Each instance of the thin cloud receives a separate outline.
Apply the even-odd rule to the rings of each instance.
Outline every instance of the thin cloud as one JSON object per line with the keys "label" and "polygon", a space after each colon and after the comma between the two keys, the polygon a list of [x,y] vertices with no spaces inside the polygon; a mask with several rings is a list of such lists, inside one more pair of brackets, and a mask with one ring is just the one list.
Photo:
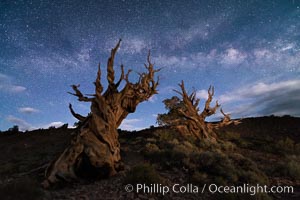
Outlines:
{"label": "thin cloud", "polygon": [[8,92],[13,93],[20,93],[25,91],[26,89],[26,87],[18,85],[15,85],[12,81],[12,77],[9,76],[4,74],[0,73],[0,91]]}
{"label": "thin cloud", "polygon": [[31,124],[24,120],[11,115],[7,117],[7,121],[8,121],[18,126],[20,131],[32,130],[36,128],[35,127],[31,125]]}
{"label": "thin cloud", "polygon": [[[13,66],[16,68],[24,68],[32,70],[36,72],[45,73],[56,73],[60,70],[68,69],[72,69],[76,70],[90,67],[91,48],[86,47],[82,47],[82,48],[74,50],[74,52],[70,53],[60,53],[53,51],[49,49],[46,49],[46,52],[41,52],[37,50],[26,49],[24,56],[13,59],[6,60],[4,64]],[[30,66],[30,68],[27,67]]]}
{"label": "thin cloud", "polygon": [[151,115],[153,118],[157,118],[158,116],[158,114],[153,114]]}
{"label": "thin cloud", "polygon": [[[294,50],[293,48],[285,47],[279,48],[279,47],[274,49],[258,48],[254,49],[252,55],[254,59],[253,60],[253,65],[267,67],[269,66],[273,68],[281,68],[287,70],[298,72],[300,71],[299,64],[300,66],[300,53]],[[283,52],[282,48],[286,48]]]}
{"label": "thin cloud", "polygon": [[60,127],[66,123],[64,123],[59,121],[53,122],[51,122],[47,124],[41,125],[37,125],[35,126],[23,119],[16,117],[12,115],[9,115],[6,119],[6,120],[14,125],[16,125],[18,126],[20,131],[24,131],[28,130],[29,131],[41,128],[46,129],[50,128],[48,127],[53,127],[57,128]]}
{"label": "thin cloud", "polygon": [[31,107],[22,107],[17,110],[21,113],[29,114],[41,112],[39,110]]}
{"label": "thin cloud", "polygon": [[206,90],[200,90],[196,92],[196,97],[202,99],[207,99],[208,97],[208,91]]}
{"label": "thin cloud", "polygon": [[244,62],[247,57],[247,54],[242,52],[237,49],[233,48],[229,48],[225,50],[225,51],[221,56],[221,58],[220,63],[224,65],[238,65]]}
{"label": "thin cloud", "polygon": [[7,87],[7,90],[13,93],[20,93],[25,91],[26,89],[26,87],[22,86],[15,85],[11,85]]}
{"label": "thin cloud", "polygon": [[120,126],[121,129],[126,130],[131,130],[129,131],[136,130],[140,130],[146,127],[140,127],[139,124],[142,120],[140,119],[124,119],[122,122],[122,124]]}
{"label": "thin cloud", "polygon": [[173,56],[161,55],[153,58],[153,59],[158,66],[163,67],[175,69],[176,68],[189,69],[193,69],[201,67],[206,67],[218,62],[218,61],[223,54],[222,55],[218,53],[216,49],[212,49],[209,53],[199,52],[184,56],[177,56],[171,55]]}
{"label": "thin cloud", "polygon": [[158,57],[154,57],[153,59],[156,64],[161,67],[165,67],[170,68],[174,67],[185,68],[189,68],[194,65],[192,61],[191,63],[192,60],[188,60],[188,57],[182,56],[175,56],[159,55]]}
{"label": "thin cloud", "polygon": [[154,95],[152,96],[148,99],[149,102],[154,103],[156,102],[158,98],[156,98],[158,97]]}
{"label": "thin cloud", "polygon": [[198,52],[192,53],[188,55],[172,55],[170,56],[162,54],[155,57],[153,59],[158,66],[174,69],[179,68],[187,70],[192,70],[200,68],[215,67],[217,66],[225,68],[229,68],[240,67],[252,69],[260,69],[273,70],[280,69],[298,72],[300,72],[300,53],[296,48],[295,44],[290,43],[282,47],[279,45],[275,48],[271,47],[267,48],[254,48],[248,51],[244,51],[238,48],[230,47],[223,50],[212,49],[208,52]]}
{"label": "thin cloud", "polygon": [[[134,54],[138,54],[145,50],[151,49],[151,43],[141,38],[133,36],[131,36],[127,38],[126,37],[122,39],[122,43],[121,43],[119,52],[124,54],[125,53]],[[117,41],[114,39],[110,39],[112,40],[108,40],[105,45],[108,50],[110,51],[112,47],[114,47],[115,46]]]}
{"label": "thin cloud", "polygon": [[144,40],[137,38],[132,38],[128,40],[125,40],[123,46],[122,44],[121,50],[124,50],[126,52],[130,52],[131,54],[140,53],[141,53],[143,49],[144,51],[144,49],[149,48]]}
{"label": "thin cloud", "polygon": [[268,83],[259,82],[252,86],[246,86],[234,92],[222,95],[218,98],[222,104],[230,109],[232,114],[236,116],[249,116],[276,115],[289,115],[300,116],[300,79],[291,80],[274,83],[266,84]]}
{"label": "thin cloud", "polygon": [[91,49],[84,48],[82,49],[81,49],[79,53],[77,55],[78,60],[82,63],[87,62],[91,61],[90,60],[91,54],[90,56],[91,52]]}
{"label": "thin cloud", "polygon": [[56,122],[52,122],[48,124],[42,126],[42,128],[46,128],[53,127],[57,128],[60,127],[65,124],[65,123],[58,121]]}
{"label": "thin cloud", "polygon": [[[200,40],[208,40],[216,36],[219,32],[218,30],[222,28],[223,25],[233,19],[231,13],[227,11],[226,13],[221,13],[216,17],[214,16],[204,20],[202,20],[190,25],[188,28],[180,29],[168,33],[171,39],[170,45],[171,49],[176,49],[185,47],[193,42]],[[222,16],[221,18],[218,16]]]}

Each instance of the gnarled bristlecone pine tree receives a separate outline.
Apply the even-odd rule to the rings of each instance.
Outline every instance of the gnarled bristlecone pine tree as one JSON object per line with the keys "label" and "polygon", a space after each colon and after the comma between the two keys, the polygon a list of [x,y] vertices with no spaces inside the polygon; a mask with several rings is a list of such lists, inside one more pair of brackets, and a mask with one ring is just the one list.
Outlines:
{"label": "gnarled bristlecone pine tree", "polygon": [[182,101],[178,96],[174,96],[170,99],[164,100],[165,107],[170,111],[165,114],[159,114],[157,119],[158,125],[166,125],[174,127],[184,136],[193,136],[200,140],[208,140],[212,142],[217,142],[217,136],[214,130],[221,127],[231,124],[236,124],[240,123],[239,120],[231,120],[230,115],[224,113],[221,108],[221,112],[225,117],[218,123],[210,123],[205,121],[206,118],[216,113],[217,109],[221,106],[220,105],[217,100],[215,104],[212,108],[210,105],[212,101],[214,93],[214,87],[210,86],[208,90],[208,97],[205,103],[205,107],[201,113],[198,106],[201,99],[196,98],[196,92],[194,91],[189,95],[186,91],[185,86],[183,80],[180,85],[181,91],[173,90],[181,95]]}
{"label": "gnarled bristlecone pine tree", "polygon": [[[147,60],[148,64],[145,64],[146,72],[139,74],[139,80],[135,83],[129,82],[129,75],[132,70],[130,70],[125,74],[123,65],[121,65],[121,74],[119,80],[115,83],[114,59],[117,51],[120,45],[121,39],[111,51],[111,55],[107,64],[107,75],[108,85],[107,89],[103,93],[103,87],[100,80],[101,76],[100,64],[99,63],[95,86],[95,95],[85,96],[79,91],[79,85],[71,85],[75,93],[70,93],[77,97],[79,101],[87,102],[91,103],[91,113],[86,117],[76,113],[70,104],[69,108],[73,116],[79,120],[79,126],[74,133],[70,144],[59,157],[50,164],[46,171],[46,179],[43,183],[43,187],[47,187],[61,179],[66,180],[71,180],[80,176],[92,175],[93,177],[98,176],[111,176],[121,169],[120,144],[118,140],[118,134],[117,129],[129,113],[135,112],[137,105],[142,102],[150,98],[152,95],[157,94],[157,88],[159,79],[154,80],[155,74],[160,69],[155,69],[150,60],[150,51]],[[118,88],[123,80],[125,85],[120,91]]]}

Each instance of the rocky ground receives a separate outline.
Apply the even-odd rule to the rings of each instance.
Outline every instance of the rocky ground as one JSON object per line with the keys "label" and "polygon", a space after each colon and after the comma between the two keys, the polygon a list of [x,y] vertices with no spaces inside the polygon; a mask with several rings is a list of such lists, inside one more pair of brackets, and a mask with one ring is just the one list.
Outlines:
{"label": "rocky ground", "polygon": [[[168,128],[154,128],[136,132],[120,131],[120,139],[122,150],[122,157],[126,169],[114,177],[108,179],[92,181],[78,180],[71,184],[64,183],[48,190],[41,189],[40,184],[43,179],[45,168],[50,161],[61,153],[70,140],[72,130],[64,128],[39,130],[23,133],[4,132],[0,134],[0,147],[2,151],[0,155],[0,199],[115,199],[300,199],[300,177],[300,118],[284,117],[269,117],[244,119],[242,124],[218,130],[218,135],[224,142],[218,145],[204,144],[199,144],[195,141],[182,138],[175,131]],[[289,185],[294,187],[294,194],[244,195],[228,195],[212,194],[207,191],[203,193],[200,191],[196,194],[187,192],[181,194],[169,193],[165,195],[130,192],[126,192],[125,187],[129,183],[133,185],[140,182],[150,185],[156,183],[171,187],[176,183],[184,186],[191,184],[198,186],[202,190],[203,185],[214,183],[221,185],[237,185],[243,183],[257,183],[271,185]]]}

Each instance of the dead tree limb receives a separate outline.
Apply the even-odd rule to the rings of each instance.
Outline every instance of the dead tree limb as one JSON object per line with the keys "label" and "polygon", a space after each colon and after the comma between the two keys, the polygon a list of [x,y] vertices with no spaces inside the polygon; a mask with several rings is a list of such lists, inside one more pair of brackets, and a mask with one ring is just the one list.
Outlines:
{"label": "dead tree limb", "polygon": [[[66,180],[71,180],[78,177],[89,175],[93,177],[112,176],[121,168],[120,146],[117,129],[128,114],[135,111],[138,104],[148,99],[157,92],[158,81],[154,81],[156,70],[150,60],[150,53],[148,54],[146,68],[147,71],[141,74],[138,82],[132,83],[129,79],[130,70],[125,74],[123,65],[121,65],[121,76],[115,84],[114,58],[120,46],[121,41],[120,39],[116,46],[111,50],[111,54],[107,63],[107,77],[108,85],[107,89],[103,92],[103,87],[101,83],[101,69],[99,63],[96,79],[94,83],[95,87],[95,93],[91,98],[84,96],[79,89],[79,85],[71,85],[75,93],[69,93],[79,98],[78,101],[91,102],[91,113],[86,117],[76,113],[73,109],[71,103],[69,106],[72,115],[80,121],[80,126],[77,128],[69,145],[61,155],[50,164],[46,171],[46,179],[43,183],[44,187],[47,187],[61,179]],[[125,85],[121,90],[119,88],[121,81],[125,81]]]}

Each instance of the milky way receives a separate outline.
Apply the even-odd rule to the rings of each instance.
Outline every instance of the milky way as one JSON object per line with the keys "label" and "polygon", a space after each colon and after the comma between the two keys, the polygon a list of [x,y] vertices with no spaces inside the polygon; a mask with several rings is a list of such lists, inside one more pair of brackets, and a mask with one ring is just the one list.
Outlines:
{"label": "milky way", "polygon": [[[206,91],[209,85],[215,85],[216,97],[221,102],[224,111],[231,113],[233,117],[241,117],[271,115],[289,115],[300,116],[300,33],[300,2],[295,0],[279,1],[170,1],[71,1],[48,1],[44,0],[26,1],[11,1],[1,0],[0,8],[0,130],[4,130],[16,124],[23,130],[56,126],[67,123],[72,126],[75,120],[68,111],[68,102],[72,103],[77,111],[82,114],[89,113],[89,105],[77,102],[75,98],[67,94],[71,84],[81,84],[81,90],[85,93],[92,94],[98,61],[104,67],[111,49],[121,37],[123,41],[115,62],[117,71],[121,63],[137,72],[141,72],[149,49],[151,52],[151,59],[158,68],[162,67],[161,75],[160,94],[141,104],[135,113],[130,115],[122,124],[122,129],[140,129],[155,124],[157,114],[165,112],[162,100],[176,94],[172,91],[181,80],[185,80],[188,91],[196,90],[203,103],[207,95]],[[132,74],[131,81],[136,80],[136,74]],[[217,114],[212,120],[220,118]]]}

